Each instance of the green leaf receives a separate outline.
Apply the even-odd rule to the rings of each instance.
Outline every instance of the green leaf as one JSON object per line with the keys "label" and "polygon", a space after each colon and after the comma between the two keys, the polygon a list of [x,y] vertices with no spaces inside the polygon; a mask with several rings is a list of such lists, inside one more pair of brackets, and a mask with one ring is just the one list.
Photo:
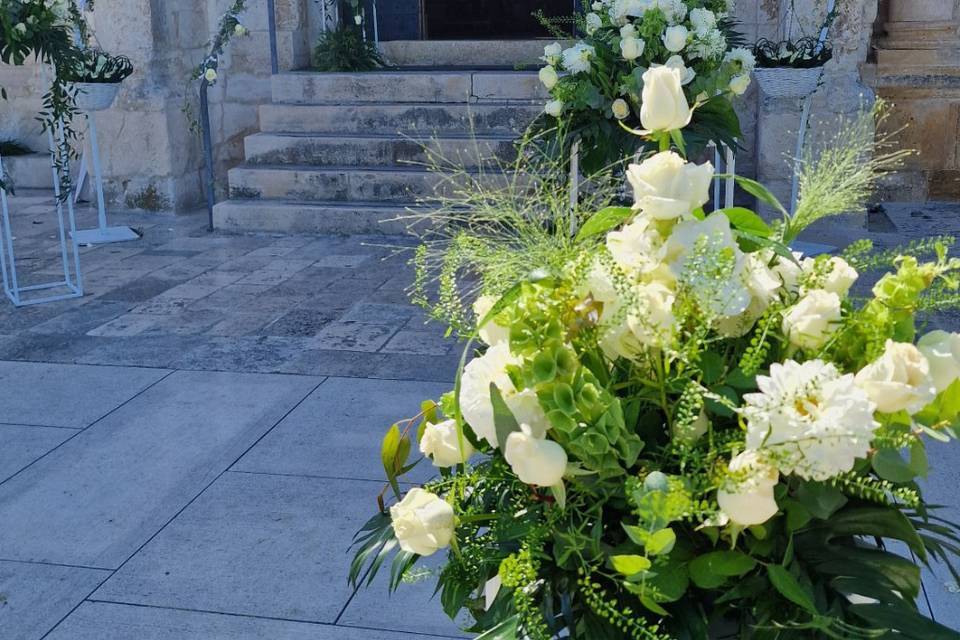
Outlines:
{"label": "green leaf", "polygon": [[733,550],[721,550],[702,555],[694,559],[689,566],[690,576],[694,583],[701,588],[710,589],[718,587],[725,582],[727,578],[745,574],[754,568],[756,564],[756,560],[739,551]]}
{"label": "green leaf", "polygon": [[927,478],[929,470],[929,464],[925,445],[922,440],[918,439],[910,446],[910,460],[909,465],[915,476],[923,478]]}
{"label": "green leaf", "polygon": [[682,132],[680,129],[674,129],[669,131],[670,138],[679,151],[682,156],[686,157],[686,147]]}
{"label": "green leaf", "polygon": [[475,640],[516,640],[519,624],[519,615],[513,615],[482,634],[476,637]]}
{"label": "green leaf", "polygon": [[871,463],[874,470],[882,479],[897,483],[903,483],[912,481],[915,477],[915,473],[909,464],[904,461],[898,451],[891,449],[880,449],[871,457]]}
{"label": "green leaf", "polygon": [[640,527],[632,525],[622,524],[622,526],[630,539],[633,542],[639,546],[644,546],[649,535],[648,532]]}
{"label": "green leaf", "polygon": [[878,628],[891,629],[900,632],[892,637],[900,636],[913,640],[960,640],[960,633],[937,623],[930,619],[918,614],[906,606],[878,603],[880,604],[857,604],[848,606],[850,612]]}
{"label": "green leaf", "polygon": [[639,598],[644,607],[656,614],[662,616],[668,616],[670,613],[657,603],[647,594],[640,594]]}
{"label": "green leaf", "polygon": [[811,520],[812,516],[808,509],[799,501],[787,498],[783,503],[786,513],[787,530],[794,532],[806,526]]}
{"label": "green leaf", "polygon": [[846,509],[832,516],[828,521],[821,524],[820,528],[829,532],[831,538],[851,536],[869,536],[899,540],[907,544],[913,552],[922,559],[926,559],[926,551],[922,540],[911,522],[900,510],[891,507],[869,506]]}
{"label": "green leaf", "polygon": [[580,242],[593,236],[605,233],[619,226],[635,214],[633,209],[629,207],[607,207],[597,212],[586,220],[576,236],[576,242]]}
{"label": "green leaf", "polygon": [[819,482],[808,482],[800,483],[795,493],[795,497],[814,517],[825,520],[846,504],[847,498],[838,489]]}
{"label": "green leaf", "polygon": [[814,615],[818,614],[815,604],[813,594],[808,592],[792,574],[784,567],[780,565],[767,565],[767,571],[768,577],[775,588],[786,598]]}
{"label": "green leaf", "polygon": [[645,548],[649,555],[658,555],[669,554],[675,546],[676,540],[676,534],[671,528],[664,528],[650,535],[646,541]]}
{"label": "green leaf", "polygon": [[397,424],[392,425],[383,439],[381,447],[381,459],[386,476],[398,499],[402,498],[399,485],[397,481],[397,472],[398,466],[396,462],[401,445],[401,432]]}
{"label": "green leaf", "polygon": [[508,436],[513,432],[520,431],[520,427],[511,411],[505,402],[500,391],[497,387],[495,383],[490,383],[490,390],[491,400],[494,412],[494,422],[496,431],[498,446],[505,447]]}
{"label": "green leaf", "polygon": [[[760,183],[754,180],[741,176],[733,176],[739,186],[745,191],[759,200],[773,207],[786,217],[788,214],[786,210],[776,197],[765,187]],[[726,179],[731,177],[729,174],[717,175],[717,179]]]}
{"label": "green leaf", "polygon": [[766,238],[770,236],[772,232],[770,228],[761,217],[751,210],[740,207],[731,207],[718,210],[722,213],[727,216],[730,221],[731,226],[741,231],[760,237]]}
{"label": "green leaf", "polygon": [[620,573],[627,576],[631,576],[647,570],[651,567],[651,562],[647,558],[637,555],[616,555],[610,557],[613,568]]}

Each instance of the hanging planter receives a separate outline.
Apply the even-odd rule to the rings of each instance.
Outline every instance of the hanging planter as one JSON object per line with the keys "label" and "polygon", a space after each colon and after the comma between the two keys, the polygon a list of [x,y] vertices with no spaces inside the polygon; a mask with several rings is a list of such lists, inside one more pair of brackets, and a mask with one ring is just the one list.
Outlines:
{"label": "hanging planter", "polygon": [[823,72],[823,67],[804,68],[784,67],[773,67],[769,68],[755,68],[754,76],[765,95],[776,98],[802,98],[811,95],[817,88]]}
{"label": "hanging planter", "polygon": [[[818,87],[823,71],[823,67],[832,57],[832,49],[824,39],[805,37],[797,40],[785,40],[777,43],[763,38],[755,44],[753,52],[757,62],[754,74],[762,91],[768,96],[776,98],[804,98],[812,94]],[[830,15],[824,28],[829,25]]]}
{"label": "hanging planter", "polygon": [[75,102],[79,110],[88,113],[105,110],[111,107],[115,101],[121,82],[133,73],[133,65],[126,56],[113,56],[99,49],[89,49],[82,52],[82,60],[70,73],[71,88],[75,91]]}
{"label": "hanging planter", "polygon": [[120,83],[109,83],[77,82],[72,84],[72,89],[76,91],[75,103],[79,110],[85,112],[93,112],[106,110],[112,106],[119,91]]}

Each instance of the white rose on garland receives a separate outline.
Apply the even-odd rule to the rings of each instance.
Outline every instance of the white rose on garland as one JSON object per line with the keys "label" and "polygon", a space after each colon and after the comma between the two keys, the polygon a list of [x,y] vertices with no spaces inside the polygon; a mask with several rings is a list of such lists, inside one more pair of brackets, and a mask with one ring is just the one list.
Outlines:
{"label": "white rose on garland", "polygon": [[428,556],[449,545],[454,533],[455,516],[452,506],[437,496],[420,488],[413,488],[402,501],[390,507],[390,512],[393,529],[402,550],[424,556]]}
{"label": "white rose on garland", "polygon": [[559,43],[555,42],[544,47],[544,55],[541,59],[551,66],[555,66],[561,62],[563,48]]}
{"label": "white rose on garland", "polygon": [[434,466],[440,468],[447,468],[463,463],[473,455],[475,449],[466,438],[462,439],[463,448],[461,449],[455,420],[450,419],[436,424],[426,423],[419,447],[422,454],[431,458]]}
{"label": "white rose on garland", "polygon": [[751,82],[749,74],[739,74],[730,79],[728,87],[732,93],[739,96],[744,94],[747,90]]}
{"label": "white rose on garland", "polygon": [[804,295],[806,289],[820,289],[830,292],[835,293],[842,298],[847,296],[849,290],[859,276],[858,272],[841,257],[835,256],[825,261],[812,258],[805,258],[801,264],[803,276],[806,280],[800,290],[801,295]]}
{"label": "white rose on garland", "polygon": [[941,393],[960,377],[960,334],[947,332],[942,330],[934,330],[923,336],[918,342],[918,348],[928,361],[930,370],[930,376],[937,392]]}
{"label": "white rose on garland", "polygon": [[565,472],[568,458],[562,446],[553,441],[538,437],[530,426],[521,423],[521,431],[512,433],[508,436],[503,456],[519,479],[526,484],[547,487],[557,485],[562,479]]}
{"label": "white rose on garland", "polygon": [[642,55],[645,48],[645,43],[644,41],[634,37],[630,37],[621,39],[620,44],[621,54],[625,60],[634,60],[638,58]]}
{"label": "white rose on garland", "polygon": [[674,322],[673,307],[675,295],[671,289],[659,282],[652,282],[647,284],[637,285],[633,291],[636,299],[635,308],[627,317],[627,325],[634,337],[642,344],[649,347],[661,348],[669,342]]}
{"label": "white rose on garland", "polygon": [[564,107],[564,103],[560,100],[556,99],[547,102],[544,108],[545,113],[553,117],[558,117],[562,114]]}
{"label": "white rose on garland", "polygon": [[894,413],[905,409],[911,415],[920,411],[936,398],[936,389],[932,380],[928,361],[917,347],[912,344],[888,340],[883,355],[856,374],[856,384],[864,390],[881,413]]}
{"label": "white rose on garland", "polygon": [[667,28],[662,37],[662,41],[666,49],[672,53],[679,53],[686,45],[689,32],[683,25],[676,25]]}
{"label": "white rose on garland", "polygon": [[717,496],[718,504],[723,513],[727,515],[730,521],[742,527],[761,525],[777,514],[779,510],[774,494],[774,489],[779,481],[779,473],[776,468],[765,462],[757,452],[749,450],[739,454],[730,461],[728,468],[732,477],[728,477],[719,490]]}
{"label": "white rose on garland", "polygon": [[[709,198],[709,189],[713,176],[713,167],[709,162],[699,165],[687,162],[679,155],[672,151],[664,151],[657,154],[639,164],[630,164],[627,170],[627,179],[634,192],[634,209],[638,209],[646,216],[659,220],[672,220],[686,215],[705,204]],[[671,70],[671,75],[676,75],[676,70]],[[646,88],[643,99],[646,100]]]}
{"label": "white rose on garland", "polygon": [[553,88],[557,83],[559,78],[556,70],[553,66],[549,65],[541,68],[538,74],[539,79],[546,89],[549,90]]}
{"label": "white rose on garland", "polygon": [[841,375],[834,364],[812,359],[802,364],[790,360],[770,365],[770,376],[757,376],[758,393],[745,394],[746,405],[740,411],[747,423],[746,445],[749,449],[770,451],[770,460],[782,473],[794,473],[806,479],[825,480],[851,470],[856,459],[867,456],[874,432],[879,426],[873,415],[877,406],[856,383],[853,374]]}
{"label": "white rose on garland", "polygon": [[585,22],[585,30],[588,35],[591,35],[602,27],[602,18],[597,14],[591,12],[586,15]]}
{"label": "white rose on garland", "polygon": [[476,435],[495,447],[499,446],[494,419],[494,413],[490,392],[490,385],[495,384],[502,396],[506,405],[514,415],[518,422],[525,422],[544,434],[549,427],[549,423],[534,392],[530,390],[518,392],[506,371],[508,366],[521,364],[520,358],[512,355],[508,344],[499,343],[490,347],[485,354],[473,360],[464,368],[461,380],[460,403],[463,416]]}
{"label": "white rose on garland", "polygon": [[681,129],[689,124],[692,118],[692,113],[682,87],[682,77],[677,69],[663,66],[649,68],[643,75],[642,103],[640,117],[643,128],[648,132]]}
{"label": "white rose on garland", "polygon": [[595,51],[594,47],[583,43],[578,43],[562,52],[563,67],[573,74],[584,73],[590,70],[591,61],[595,55]]}
{"label": "white rose on garland", "polygon": [[612,113],[616,119],[621,120],[627,118],[630,114],[630,108],[627,102],[623,98],[619,98],[612,103],[611,108]]}
{"label": "white rose on garland", "polygon": [[663,244],[662,238],[653,226],[654,218],[650,216],[639,215],[631,222],[620,229],[608,233],[606,237],[606,245],[618,266],[628,273],[642,277],[652,273],[660,268],[662,264],[661,259]]}
{"label": "white rose on garland", "polygon": [[[496,323],[494,318],[492,318],[478,329],[478,334],[481,340],[490,347],[499,344],[509,342],[510,331],[508,327],[504,327]],[[477,298],[473,305],[473,309],[479,323],[493,308],[497,301],[497,297],[486,295]]]}
{"label": "white rose on garland", "polygon": [[663,66],[676,69],[680,73],[681,79],[681,83],[684,87],[691,82],[696,76],[696,71],[691,67],[687,67],[680,55],[673,55],[665,62]]}
{"label": "white rose on garland", "polygon": [[840,299],[838,294],[817,289],[809,292],[785,312],[782,323],[782,330],[792,344],[805,349],[816,349],[824,345],[836,329],[842,315]]}

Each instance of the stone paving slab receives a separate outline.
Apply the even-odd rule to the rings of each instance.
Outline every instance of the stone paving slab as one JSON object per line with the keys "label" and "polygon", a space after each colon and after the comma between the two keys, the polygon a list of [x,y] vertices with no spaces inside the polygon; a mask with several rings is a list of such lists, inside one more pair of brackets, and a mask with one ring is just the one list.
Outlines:
{"label": "stone paving slab", "polygon": [[2,482],[62,443],[69,438],[77,433],[76,429],[0,424],[0,482]]}
{"label": "stone paving slab", "polygon": [[[960,503],[957,498],[957,489],[960,485],[960,447],[956,441],[948,443],[930,442],[928,448],[928,454],[931,470],[931,475],[924,489],[924,496],[930,504],[946,505],[944,509],[938,510],[937,515],[955,522],[960,522]],[[931,609],[936,620],[954,629],[960,630],[960,586],[945,566],[937,565],[933,571],[924,570],[924,587]],[[954,565],[960,565],[960,562],[954,561]]]}
{"label": "stone paving slab", "polygon": [[84,367],[25,362],[0,362],[0,423],[85,428],[163,377],[167,372],[150,369],[106,367]]}
{"label": "stone paving slab", "polygon": [[65,619],[45,640],[428,640],[438,637],[317,624],[263,619],[243,616],[99,602],[85,602]]}
{"label": "stone paving slab", "polygon": [[178,517],[117,572],[92,596],[97,600],[270,617],[300,621],[333,623],[352,593],[346,579],[350,559],[348,548],[356,530],[370,517],[370,503],[362,497],[378,486],[373,482],[234,473],[223,475]]}
{"label": "stone paving slab", "polygon": [[0,561],[0,635],[5,640],[38,640],[94,590],[104,580],[110,575],[108,571],[84,568]]}
{"label": "stone paving slab", "polygon": [[176,372],[71,440],[0,487],[0,558],[116,568],[278,421],[318,384],[318,378],[281,376],[272,377],[252,374]]}
{"label": "stone paving slab", "polygon": [[[380,461],[380,443],[389,426],[398,420],[416,415],[423,399],[436,399],[450,388],[446,385],[420,382],[329,378],[234,466],[235,470],[265,473],[290,474],[383,481],[385,477]],[[425,480],[434,475],[431,467],[421,463],[408,478]],[[371,485],[362,503],[373,513],[378,486]]]}

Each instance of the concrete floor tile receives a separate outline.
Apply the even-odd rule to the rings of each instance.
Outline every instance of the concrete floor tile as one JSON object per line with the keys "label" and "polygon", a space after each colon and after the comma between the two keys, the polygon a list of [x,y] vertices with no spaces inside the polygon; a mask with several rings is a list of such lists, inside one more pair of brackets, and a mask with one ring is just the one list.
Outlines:
{"label": "concrete floor tile", "polygon": [[99,300],[94,300],[33,327],[30,331],[43,334],[81,335],[130,310],[130,303]]}
{"label": "concrete floor tile", "polygon": [[102,570],[0,561],[0,633],[5,640],[38,640],[100,584],[110,573]]}
{"label": "concrete floor tile", "polygon": [[[429,383],[338,378],[330,378],[238,462],[234,469],[246,471],[353,478],[381,481],[385,478],[379,455],[381,439],[391,424],[416,415],[423,400],[438,399],[441,394],[449,390],[449,386]],[[415,481],[434,476],[432,468],[424,461],[408,476]],[[372,501],[377,489],[369,496]]]}
{"label": "concrete floor tile", "polygon": [[76,359],[77,362],[87,364],[112,364],[128,366],[170,368],[172,364],[183,358],[184,354],[206,343],[207,339],[201,336],[187,336],[169,335],[161,336],[141,334],[133,337],[88,337],[92,346]]}
{"label": "concrete floor tile", "polygon": [[240,616],[99,602],[84,602],[49,635],[46,640],[429,640],[430,636],[338,627],[327,625],[256,618]]}
{"label": "concrete floor tile", "polygon": [[101,337],[127,337],[140,335],[155,325],[159,320],[159,316],[151,313],[127,313],[86,332],[88,336]]}
{"label": "concrete floor tile", "polygon": [[317,349],[307,349],[298,353],[291,359],[279,366],[278,372],[320,376],[361,377],[371,377],[382,366],[384,355],[375,353],[352,351],[341,351]]}
{"label": "concrete floor tile", "polygon": [[[103,295],[102,299],[127,302],[144,302],[183,282],[175,280],[164,279],[147,276],[117,288]],[[136,255],[132,259],[136,259]]]}
{"label": "concrete floor tile", "polygon": [[445,338],[442,332],[419,330],[401,330],[382,348],[382,352],[434,356],[442,356],[448,354],[456,345],[455,338]]}
{"label": "concrete floor tile", "polygon": [[377,484],[368,482],[238,473],[227,473],[216,482],[103,585],[92,598],[98,600],[281,618],[291,620],[333,623],[352,592],[345,579],[350,559],[347,550],[355,532],[369,517],[372,503],[360,498],[368,491],[377,489]]}
{"label": "concrete floor tile", "polygon": [[316,335],[325,327],[337,319],[337,312],[301,309],[294,309],[257,332],[262,335],[293,337],[311,337]]}
{"label": "concrete floor tile", "polygon": [[0,418],[2,423],[81,428],[86,427],[123,403],[133,397],[168,373],[163,370],[115,367],[101,367],[20,362],[0,362]]}
{"label": "concrete floor tile", "polygon": [[417,380],[443,382],[449,383],[449,389],[454,383],[461,355],[461,346],[453,343],[453,350],[444,356],[430,356],[400,353],[383,353],[384,358],[371,377],[398,380]]}
{"label": "concrete floor tile", "polygon": [[313,389],[319,380],[306,377],[224,373],[176,372],[5,483],[0,488],[0,548],[7,559],[114,568],[120,564]]}
{"label": "concrete floor tile", "polygon": [[93,346],[92,338],[87,336],[71,334],[40,334],[27,331],[6,343],[0,343],[0,360],[11,360],[70,364],[74,363]]}
{"label": "concrete floor tile", "polygon": [[[936,515],[960,524],[960,503],[957,498],[957,488],[960,484],[960,449],[955,442],[945,443],[928,441],[927,449],[930,466],[930,473],[923,489],[925,499],[929,504],[945,505],[945,508],[937,510]],[[924,586],[934,618],[939,622],[953,629],[960,630],[960,585],[951,575],[946,566],[934,565],[933,571],[924,571]],[[955,559],[955,567],[959,564]]]}
{"label": "concrete floor tile", "polygon": [[277,373],[286,371],[286,367],[306,350],[312,347],[311,339],[305,338],[262,336],[242,336],[238,337],[208,337],[200,346],[185,354],[173,366],[178,369],[220,371],[243,371],[269,373]]}
{"label": "concrete floor tile", "polygon": [[408,304],[384,304],[361,302],[352,306],[348,312],[342,317],[342,321],[347,322],[382,325],[400,327],[406,324],[416,311],[416,308]]}
{"label": "concrete floor tile", "polygon": [[310,339],[310,347],[319,349],[376,352],[389,340],[396,331],[398,327],[380,325],[338,321],[330,324],[321,330],[314,338]]}
{"label": "concrete floor tile", "polygon": [[0,424],[0,482],[2,482],[66,440],[77,433],[75,429]]}

